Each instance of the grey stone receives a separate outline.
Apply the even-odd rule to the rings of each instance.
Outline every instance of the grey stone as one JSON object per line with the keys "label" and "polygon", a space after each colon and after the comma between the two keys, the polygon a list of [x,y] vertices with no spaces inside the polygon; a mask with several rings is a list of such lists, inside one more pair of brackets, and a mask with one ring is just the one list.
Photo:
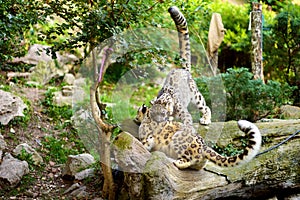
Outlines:
{"label": "grey stone", "polygon": [[3,125],[7,125],[14,117],[19,116],[24,116],[23,111],[26,107],[27,108],[26,104],[23,102],[21,98],[14,95],[8,92],[6,92],[2,90],[0,90],[0,123]]}
{"label": "grey stone", "polygon": [[4,138],[0,133],[0,150],[4,150],[6,148],[7,144],[4,139]]}
{"label": "grey stone", "polygon": [[64,96],[62,93],[62,91],[60,91],[52,93],[54,94],[54,98],[53,99],[55,104],[59,106],[72,105],[73,101],[73,97],[71,96]]}
{"label": "grey stone", "polygon": [[64,65],[60,65],[53,61],[46,62],[40,61],[34,68],[32,71],[32,72],[29,77],[30,81],[34,81],[40,83],[38,84],[44,85],[48,83],[51,79],[61,77],[66,73],[69,71],[68,66]]}
{"label": "grey stone", "polygon": [[67,162],[64,169],[63,168],[62,176],[65,178],[74,178],[77,173],[85,169],[95,162],[95,160],[93,156],[89,154],[85,153],[84,154],[74,155],[69,155],[68,158]]}
{"label": "grey stone", "polygon": [[7,145],[7,144],[4,139],[4,138],[0,133],[0,164],[1,162],[4,148],[5,149]]}
{"label": "grey stone", "polygon": [[75,180],[82,180],[89,177],[94,177],[95,173],[95,169],[91,168],[87,169],[86,169],[75,174]]}
{"label": "grey stone", "polygon": [[13,150],[13,154],[16,156],[20,155],[22,153],[22,149],[23,150],[29,154],[33,155],[31,156],[33,157],[31,157],[34,162],[35,165],[39,165],[43,163],[43,159],[36,150],[32,148],[32,147],[25,143],[21,144],[20,144]]}
{"label": "grey stone", "polygon": [[78,78],[74,80],[74,85],[78,87],[82,87],[86,86],[87,82],[86,84],[86,79],[84,78]]}
{"label": "grey stone", "polygon": [[63,86],[62,91],[62,95],[65,96],[72,96],[73,94],[73,90],[74,92],[75,87],[70,85],[65,85],[67,86]]}
{"label": "grey stone", "polygon": [[[50,54],[49,56],[47,53],[51,47],[49,46],[38,44],[33,44],[29,49],[27,55],[24,56],[24,57],[12,59],[14,60],[12,62],[16,63],[23,62],[23,63],[36,65],[40,62],[46,62],[53,61],[53,60]],[[68,64],[68,63],[72,63],[78,59],[75,55],[66,53],[63,55],[62,55],[58,52],[56,52],[56,56],[59,63]]]}
{"label": "grey stone", "polygon": [[79,188],[80,186],[80,184],[79,183],[75,183],[69,187],[63,194],[66,194],[71,192]]}
{"label": "grey stone", "polygon": [[[0,181],[1,179],[0,183],[9,183],[9,186],[14,186],[18,184],[21,181],[22,177],[28,173],[29,173],[28,163],[25,161],[21,161],[15,158],[10,154],[8,153],[6,153],[0,166]],[[4,185],[2,186],[6,186],[8,185]]]}
{"label": "grey stone", "polygon": [[75,76],[73,74],[69,73],[68,73],[66,74],[65,75],[63,81],[69,85],[73,85],[74,84]]}

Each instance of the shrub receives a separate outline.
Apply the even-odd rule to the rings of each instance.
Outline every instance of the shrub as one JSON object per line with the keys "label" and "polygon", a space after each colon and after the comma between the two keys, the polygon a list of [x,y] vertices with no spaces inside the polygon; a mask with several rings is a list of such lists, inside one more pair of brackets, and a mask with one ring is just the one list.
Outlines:
{"label": "shrub", "polygon": [[[226,107],[226,121],[230,120],[234,120],[245,119],[251,121],[256,121],[262,118],[272,115],[276,114],[276,110],[282,105],[287,103],[291,103],[290,101],[292,93],[295,88],[291,87],[287,84],[280,84],[279,82],[270,80],[265,84],[260,80],[253,80],[253,74],[249,72],[247,68],[241,68],[235,69],[229,68],[227,72],[220,75],[222,78],[224,86],[226,93]],[[213,103],[219,101],[216,99],[211,99],[211,97],[216,95],[211,95],[206,83],[210,83],[217,82],[214,80],[221,77],[208,77],[201,79],[196,79],[196,83],[202,92],[209,106]]]}
{"label": "shrub", "polygon": [[0,39],[1,37],[0,44],[0,64],[1,64],[0,68],[1,70],[4,64],[13,57],[17,57],[25,55],[26,50],[26,44],[24,40],[25,33],[26,33],[30,24],[36,24],[38,21],[43,22],[43,16],[41,15],[41,11],[36,8],[41,7],[41,1],[27,1],[5,0],[0,2]]}

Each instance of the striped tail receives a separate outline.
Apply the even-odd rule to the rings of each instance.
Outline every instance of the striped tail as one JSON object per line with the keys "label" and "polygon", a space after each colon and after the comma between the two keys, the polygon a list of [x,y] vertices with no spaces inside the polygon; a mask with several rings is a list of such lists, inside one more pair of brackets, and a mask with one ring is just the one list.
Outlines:
{"label": "striped tail", "polygon": [[190,72],[191,70],[191,54],[190,45],[189,34],[187,24],[187,22],[184,16],[179,10],[176,6],[173,6],[168,9],[168,11],[174,21],[178,31],[179,43],[180,52],[180,56],[183,60],[183,64],[182,68]]}
{"label": "striped tail", "polygon": [[229,157],[223,156],[219,154],[212,149],[206,146],[205,147],[204,154],[207,159],[218,165],[222,167],[228,167],[243,164],[248,162],[254,158],[257,154],[259,151],[261,144],[262,139],[261,136],[259,129],[253,124],[252,123],[245,120],[239,120],[238,123],[239,128],[244,132],[249,135],[249,141],[248,145],[244,150],[244,152],[238,155]]}

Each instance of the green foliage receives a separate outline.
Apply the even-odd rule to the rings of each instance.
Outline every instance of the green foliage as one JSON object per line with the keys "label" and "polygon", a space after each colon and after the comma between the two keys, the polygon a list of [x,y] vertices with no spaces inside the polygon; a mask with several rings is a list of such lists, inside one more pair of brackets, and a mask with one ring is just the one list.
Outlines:
{"label": "green foliage", "polygon": [[214,3],[210,4],[210,6],[213,12],[216,12],[221,14],[223,23],[226,30],[226,33],[224,37],[223,46],[227,46],[236,51],[243,51],[248,52],[246,51],[250,49],[250,36],[248,31],[249,17],[249,8],[248,4],[246,5],[236,5],[228,2],[216,1]]}
{"label": "green foliage", "polygon": [[39,21],[42,22],[43,16],[40,12],[42,10],[36,9],[41,5],[41,1],[36,1],[26,0],[22,1],[18,0],[1,0],[0,3],[0,64],[0,70],[8,59],[9,60],[14,56],[20,56],[24,55],[26,47],[24,40],[24,36],[30,24],[35,24]]}
{"label": "green foliage", "polygon": [[[40,35],[40,40],[51,40],[54,45],[51,51],[56,51],[64,49],[70,49],[72,53],[76,48],[84,47],[85,56],[87,56],[93,47],[114,35],[121,33],[124,29],[128,29],[131,25],[139,21],[139,16],[145,16],[152,11],[148,10],[150,2],[136,1],[120,1],[116,2],[98,1],[78,1],[74,0],[68,1],[64,0],[57,2],[49,2],[45,10],[47,15],[53,17],[55,13],[59,18],[61,20],[48,30]],[[62,35],[65,35],[65,41],[57,40],[58,36]]]}
{"label": "green foliage", "polygon": [[293,86],[297,86],[299,90],[295,90],[294,95],[295,99],[295,104],[300,104],[300,96],[299,92],[300,84],[299,82],[300,78],[299,64],[300,64],[300,22],[300,5],[295,5],[290,3],[284,7],[276,16],[273,24],[269,27],[271,28],[265,35],[266,39],[265,40],[265,70],[270,78],[274,80],[278,80],[281,82],[286,82]]}
{"label": "green foliage", "polygon": [[[265,84],[260,80],[254,80],[252,73],[248,72],[248,69],[244,68],[240,68],[236,69],[228,69],[227,73],[221,74],[226,92],[226,120],[234,120],[245,119],[251,121],[256,121],[262,118],[272,115],[276,114],[276,109],[280,107],[283,104],[290,103],[291,99],[292,91],[296,88],[291,87],[286,84],[281,84],[275,81],[269,81]],[[213,82],[215,77],[210,78],[196,79],[197,84],[201,91],[204,91],[203,94],[209,105],[213,102],[210,98],[208,87],[204,85],[208,82]]]}
{"label": "green foliage", "polygon": [[53,101],[54,93],[56,90],[56,88],[48,88],[48,89],[45,94],[45,99],[41,102],[44,107],[43,111],[42,112],[48,116],[53,120],[57,121],[58,122],[62,120],[70,120],[73,114],[73,110],[72,110],[71,106],[59,106],[54,104]]}
{"label": "green foliage", "polygon": [[[78,139],[76,135],[64,133],[62,133],[59,138],[56,138],[52,136],[46,136],[42,142],[43,146],[43,150],[44,150],[47,156],[45,158],[46,162],[53,161],[61,164],[66,163],[69,154],[70,155],[76,155],[84,152],[85,151],[84,146],[81,140]],[[72,145],[69,144],[74,144]]]}
{"label": "green foliage", "polygon": [[32,154],[25,152],[27,151],[23,148],[21,151],[21,154],[20,154],[16,157],[21,160],[25,160],[29,165],[29,168],[32,169],[33,169],[32,167],[34,166],[34,162],[32,158]]}
{"label": "green foliage", "polygon": [[29,124],[32,116],[32,109],[30,101],[24,98],[21,100],[23,100],[27,107],[23,111],[23,115],[25,116],[18,116],[14,117],[14,119],[13,120],[9,122],[9,126],[20,126],[26,128],[27,128],[28,124],[28,122]]}
{"label": "green foliage", "polygon": [[232,144],[228,144],[228,145],[223,148],[222,148],[217,145],[213,145],[212,148],[220,154],[224,156],[234,156],[243,152],[243,150],[240,150],[237,146]]}

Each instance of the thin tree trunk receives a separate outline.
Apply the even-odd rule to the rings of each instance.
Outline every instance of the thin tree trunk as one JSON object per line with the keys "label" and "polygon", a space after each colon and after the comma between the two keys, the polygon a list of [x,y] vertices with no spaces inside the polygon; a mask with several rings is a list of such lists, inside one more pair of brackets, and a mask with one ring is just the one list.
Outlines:
{"label": "thin tree trunk", "polygon": [[251,60],[252,70],[255,79],[260,79],[264,81],[263,69],[262,54],[262,5],[259,3],[254,3],[253,1],[252,5],[251,20],[251,34],[252,32],[251,39],[252,49]]}
{"label": "thin tree trunk", "polygon": [[[104,182],[102,190],[104,198],[111,200],[115,200],[115,186],[112,174],[111,161],[111,157],[110,140],[112,131],[115,127],[109,124],[105,123],[102,119],[102,109],[106,107],[100,103],[100,95],[99,88],[100,80],[96,74],[95,76],[95,83],[91,86],[90,91],[90,101],[92,112],[93,117],[96,123],[99,134],[98,137],[99,143],[100,145],[97,150],[99,154],[102,169],[104,178]],[[98,72],[96,63],[95,59],[94,50],[93,53],[93,62],[94,72]],[[104,58],[102,67],[104,68],[106,62],[105,58],[109,55],[105,55]],[[106,53],[108,52],[103,52]]]}

